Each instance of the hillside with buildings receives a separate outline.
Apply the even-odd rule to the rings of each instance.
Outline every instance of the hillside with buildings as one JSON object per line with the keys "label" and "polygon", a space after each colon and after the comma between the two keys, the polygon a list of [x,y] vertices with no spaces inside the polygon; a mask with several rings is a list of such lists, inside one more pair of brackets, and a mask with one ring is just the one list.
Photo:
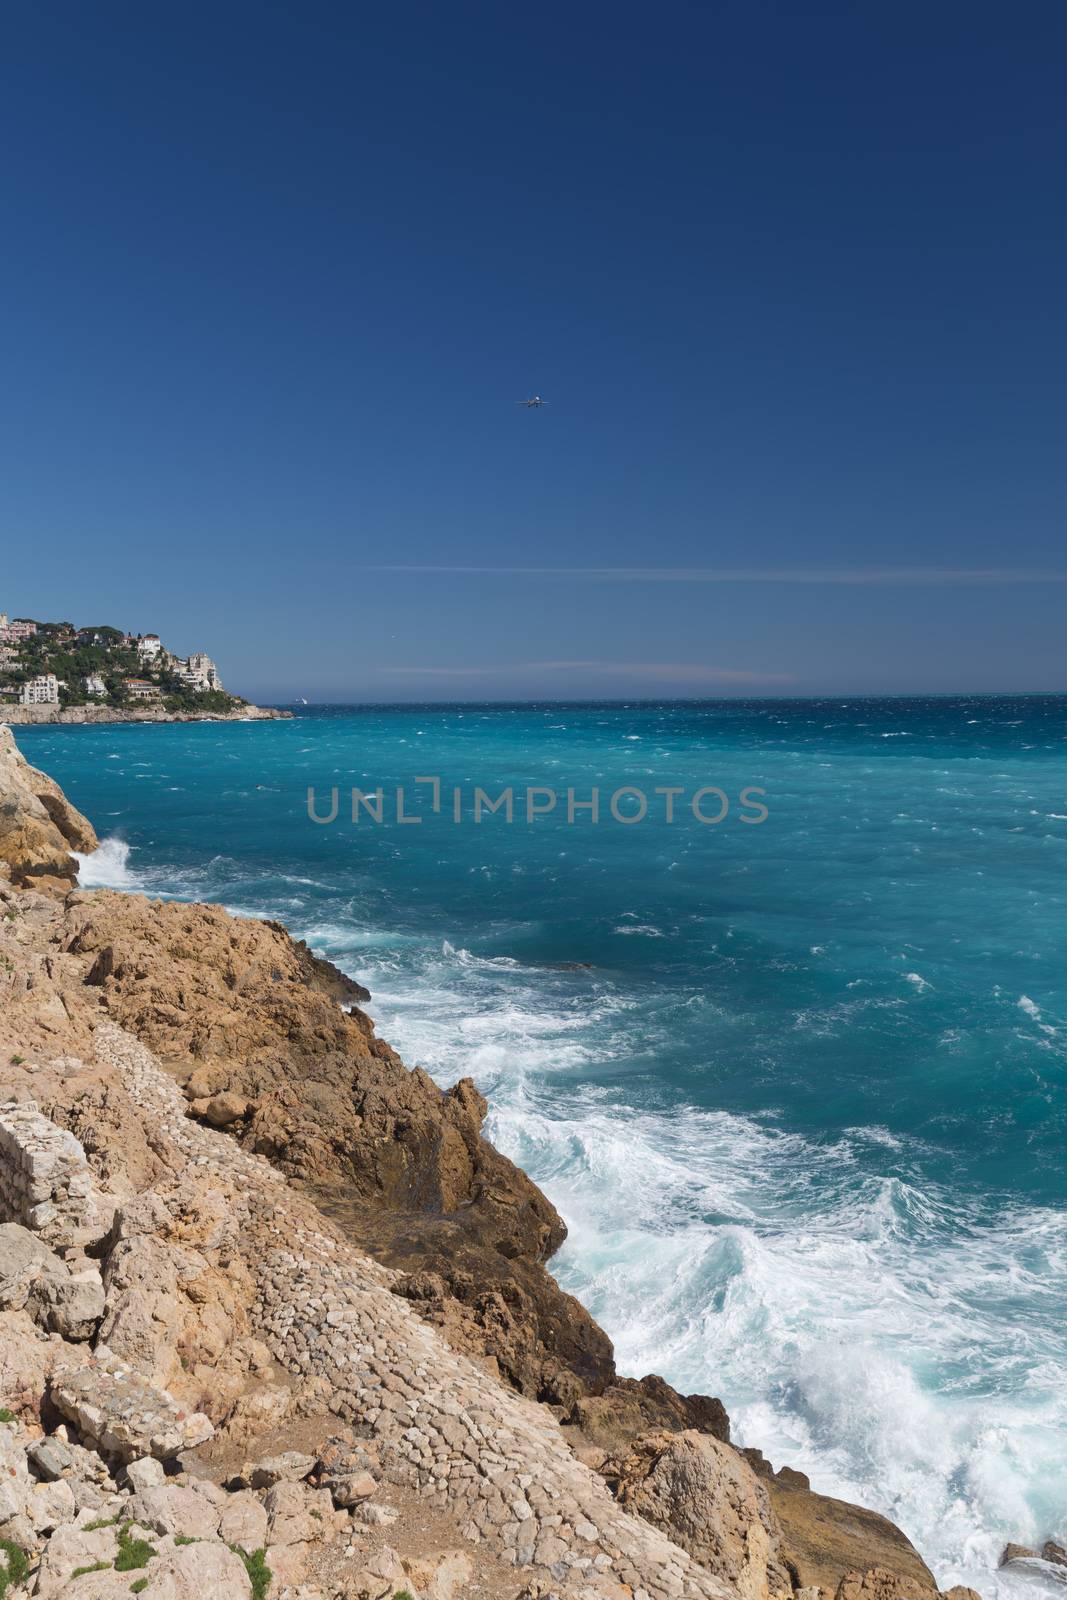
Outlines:
{"label": "hillside with buildings", "polygon": [[224,689],[215,662],[202,650],[181,657],[166,647],[156,633],[134,635],[108,625],[79,628],[68,622],[41,622],[24,618],[11,619],[0,611],[0,719],[9,707],[66,709],[79,707],[181,714],[233,714],[247,703]]}

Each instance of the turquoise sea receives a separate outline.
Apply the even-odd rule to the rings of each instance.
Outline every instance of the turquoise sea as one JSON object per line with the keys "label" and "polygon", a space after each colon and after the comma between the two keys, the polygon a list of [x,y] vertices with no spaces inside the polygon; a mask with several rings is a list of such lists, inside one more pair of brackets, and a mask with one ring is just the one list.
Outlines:
{"label": "turquoise sea", "polygon": [[[379,1032],[445,1084],[469,1072],[491,1099],[490,1135],[553,1196],[571,1230],[554,1270],[611,1332],[624,1372],[660,1371],[679,1387],[722,1396],[741,1440],[810,1473],[816,1488],[881,1508],[907,1529],[944,1584],[969,1581],[987,1597],[1019,1583],[994,1573],[1001,1544],[1067,1533],[1067,697],[312,708],[288,723],[18,729],[27,756],[56,776],[106,840],[83,877],[277,917],[371,987]],[[516,817],[471,814],[474,786],[516,789]],[[698,823],[687,798],[704,786],[719,786],[732,804],[721,824]],[[650,795],[643,822],[615,822],[606,802],[623,785]],[[351,787],[385,790],[384,821],[350,820]],[[523,803],[528,784],[558,792],[556,809],[527,823]],[[765,789],[766,821],[742,823],[737,798],[748,785]],[[566,816],[566,789],[584,800],[601,788],[602,820]],[[308,785],[322,814],[339,787],[339,819],[325,826],[308,819]],[[672,824],[654,788],[682,788]],[[395,821],[396,786],[421,824]],[[442,779],[442,811],[431,811],[427,776]],[[452,787],[460,786],[462,821],[452,820]]]}

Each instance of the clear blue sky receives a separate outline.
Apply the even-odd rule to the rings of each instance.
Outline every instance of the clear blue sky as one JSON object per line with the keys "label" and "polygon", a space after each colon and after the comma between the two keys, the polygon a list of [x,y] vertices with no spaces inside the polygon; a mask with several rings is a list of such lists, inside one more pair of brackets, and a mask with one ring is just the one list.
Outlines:
{"label": "clear blue sky", "polygon": [[[210,648],[231,685],[260,698],[400,698],[1066,688],[1067,11],[1062,4],[470,4],[46,3],[5,9],[0,80],[4,236],[0,256],[0,610],[158,631],[177,648]],[[528,413],[513,402],[536,391],[552,406]]]}

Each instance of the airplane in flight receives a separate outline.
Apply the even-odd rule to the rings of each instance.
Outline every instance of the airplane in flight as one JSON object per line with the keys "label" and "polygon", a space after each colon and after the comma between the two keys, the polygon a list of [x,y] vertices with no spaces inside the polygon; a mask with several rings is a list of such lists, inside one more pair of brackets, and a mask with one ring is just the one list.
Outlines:
{"label": "airplane in flight", "polygon": [[519,405],[528,408],[541,408],[549,403],[536,394],[532,397],[515,403]]}

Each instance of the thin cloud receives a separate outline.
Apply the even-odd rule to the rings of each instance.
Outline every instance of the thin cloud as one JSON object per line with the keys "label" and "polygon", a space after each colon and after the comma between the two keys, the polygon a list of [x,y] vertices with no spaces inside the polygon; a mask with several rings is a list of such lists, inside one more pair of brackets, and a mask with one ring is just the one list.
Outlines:
{"label": "thin cloud", "polygon": [[732,583],[893,587],[928,587],[1026,585],[1067,582],[1067,570],[1030,568],[817,568],[795,567],[745,568],[671,567],[589,567],[426,564],[377,564],[363,569],[381,573],[565,578],[612,582],[685,583]]}
{"label": "thin cloud", "polygon": [[616,678],[620,677],[651,682],[706,684],[779,684],[795,681],[790,674],[757,672],[746,669],[681,663],[639,663],[578,660],[559,660],[498,665],[446,666],[388,666],[375,669],[380,675],[444,679],[467,678],[502,678],[543,673],[585,673]]}

